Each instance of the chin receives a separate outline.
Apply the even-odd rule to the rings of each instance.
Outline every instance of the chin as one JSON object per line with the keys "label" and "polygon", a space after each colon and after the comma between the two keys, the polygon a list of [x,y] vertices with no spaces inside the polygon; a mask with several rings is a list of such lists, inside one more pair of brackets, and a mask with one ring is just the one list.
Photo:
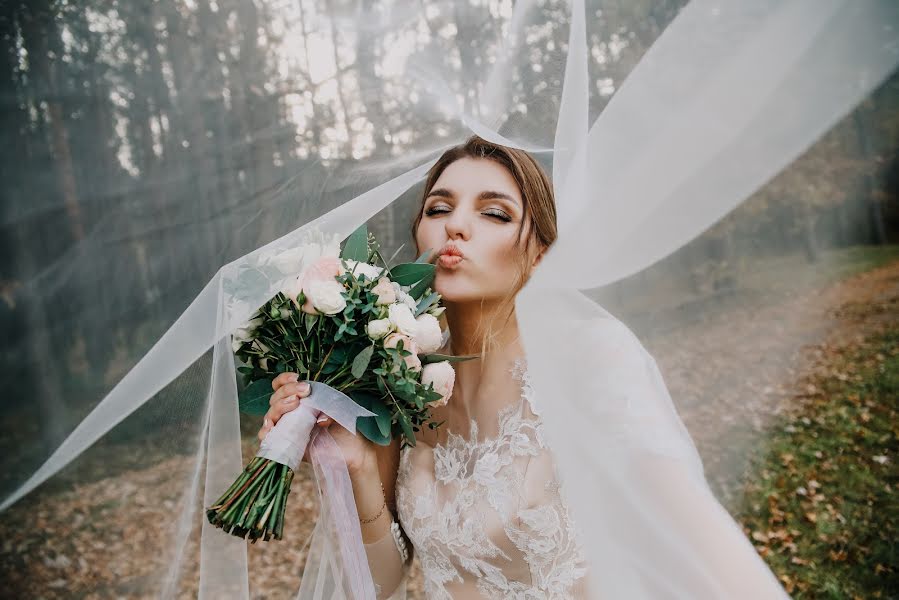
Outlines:
{"label": "chin", "polygon": [[480,300],[484,294],[482,289],[475,289],[472,285],[467,285],[460,281],[454,281],[452,275],[448,277],[443,274],[438,273],[435,278],[433,287],[436,292],[440,294],[442,298],[442,302],[456,303],[469,302],[473,300]]}

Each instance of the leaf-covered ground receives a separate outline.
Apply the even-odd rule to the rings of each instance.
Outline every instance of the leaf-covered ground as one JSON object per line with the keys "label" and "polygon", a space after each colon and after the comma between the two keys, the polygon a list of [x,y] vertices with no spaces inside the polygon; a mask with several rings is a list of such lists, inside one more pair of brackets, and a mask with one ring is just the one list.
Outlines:
{"label": "leaf-covered ground", "polygon": [[[789,281],[790,265],[758,274],[757,288],[770,295],[758,296],[750,289],[703,312],[703,318],[643,340],[659,364],[672,395],[703,456],[707,476],[719,498],[744,523],[746,533],[792,593],[804,598],[869,598],[896,581],[894,547],[879,542],[897,538],[894,495],[896,484],[896,351],[899,322],[899,261],[874,268],[879,259],[862,253],[847,269],[802,281]],[[193,457],[148,447],[143,457],[117,457],[122,475],[102,477],[103,460],[111,461],[114,444],[103,453],[93,449],[67,477],[66,471],[6,511],[0,528],[0,574],[4,596],[20,598],[85,598],[158,597],[157,583],[171,576],[182,582],[179,598],[195,598],[198,567],[196,544],[191,540],[182,548],[171,543],[185,483],[203,480]],[[284,541],[249,545],[252,598],[286,598],[295,595],[305,554],[302,544],[314,525],[317,500],[308,469],[295,478],[289,501]],[[245,423],[244,459],[248,460],[256,451],[255,424]],[[423,598],[417,563],[410,584],[410,599]],[[180,570],[168,571],[174,559]]]}
{"label": "leaf-covered ground", "polygon": [[893,297],[887,302],[867,306],[845,305],[846,317],[879,319],[892,314],[892,320],[883,333],[872,334],[821,353],[814,372],[803,378],[807,389],[778,421],[763,452],[754,457],[744,489],[743,506],[737,513],[757,548],[794,598],[899,598],[899,467],[899,298]]}

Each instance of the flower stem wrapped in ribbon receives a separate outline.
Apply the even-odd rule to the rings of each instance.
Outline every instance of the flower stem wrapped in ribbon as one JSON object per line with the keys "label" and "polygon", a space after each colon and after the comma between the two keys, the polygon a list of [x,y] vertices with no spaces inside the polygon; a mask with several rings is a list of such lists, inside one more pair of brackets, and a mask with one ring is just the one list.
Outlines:
{"label": "flower stem wrapped in ribbon", "polygon": [[[450,363],[477,357],[437,355],[443,337],[437,318],[445,309],[439,306],[440,295],[430,289],[435,266],[425,261],[426,253],[413,262],[389,267],[364,225],[347,238],[340,257],[323,255],[308,265],[290,265],[282,255],[275,259],[279,269],[292,272],[278,293],[255,313],[251,320],[233,333],[233,350],[244,364],[237,369],[245,381],[239,396],[240,411],[261,416],[268,410],[273,378],[280,372],[294,371],[313,388],[298,408],[285,414],[264,439],[257,454],[229,488],[206,511],[209,522],[227,532],[253,541],[282,538],[286,502],[293,476],[308,447],[322,496],[328,500],[331,517],[340,521],[331,524],[338,533],[340,550],[351,569],[363,567],[361,538],[351,487],[345,461],[329,432],[313,426],[322,412],[352,433],[358,432],[377,444],[386,445],[398,437],[404,445],[415,445],[415,434],[422,426],[439,427],[430,417],[431,408],[445,403],[452,392],[454,373]],[[373,265],[378,259],[384,267]]]}

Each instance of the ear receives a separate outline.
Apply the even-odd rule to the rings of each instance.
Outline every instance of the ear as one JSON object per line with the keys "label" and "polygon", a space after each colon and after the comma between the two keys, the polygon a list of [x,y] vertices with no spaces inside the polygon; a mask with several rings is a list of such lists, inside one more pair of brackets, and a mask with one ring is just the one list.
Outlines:
{"label": "ear", "polygon": [[531,265],[531,271],[541,262],[544,255],[546,251],[546,247],[542,247],[538,254],[534,258]]}

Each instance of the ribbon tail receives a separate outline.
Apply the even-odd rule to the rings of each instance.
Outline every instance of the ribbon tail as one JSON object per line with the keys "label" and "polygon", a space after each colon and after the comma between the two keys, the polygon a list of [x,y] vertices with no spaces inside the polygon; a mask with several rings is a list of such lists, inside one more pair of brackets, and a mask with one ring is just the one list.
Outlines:
{"label": "ribbon tail", "polygon": [[317,428],[313,433],[309,453],[319,490],[320,498],[326,498],[328,502],[323,502],[320,517],[326,524],[325,530],[337,546],[337,551],[343,566],[341,581],[354,600],[375,600],[376,594],[375,589],[362,539],[362,535],[351,482],[346,463],[340,448],[326,429]]}

